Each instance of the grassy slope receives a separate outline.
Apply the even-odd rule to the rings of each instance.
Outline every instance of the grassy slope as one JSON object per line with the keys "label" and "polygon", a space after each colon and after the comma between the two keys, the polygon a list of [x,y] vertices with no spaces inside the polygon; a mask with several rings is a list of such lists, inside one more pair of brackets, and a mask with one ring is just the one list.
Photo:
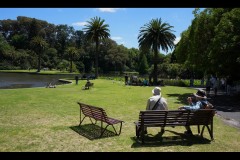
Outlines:
{"label": "grassy slope", "polygon": [[[151,94],[152,87],[136,87],[123,85],[123,82],[118,82],[111,80],[98,79],[93,81],[95,86],[89,90],[80,90],[86,81],[79,81],[79,85],[72,84],[60,86],[56,88],[41,88],[19,89],[8,89],[0,91],[0,151],[80,151],[93,152],[98,151],[102,152],[123,151],[130,152],[141,151],[145,152],[154,151],[201,151],[224,151],[240,151],[240,133],[238,129],[225,125],[216,115],[214,118],[214,133],[215,141],[210,143],[203,143],[207,141],[193,139],[192,141],[187,141],[176,139],[176,134],[180,134],[184,132],[184,127],[166,128],[168,131],[164,133],[162,142],[158,141],[162,139],[158,136],[155,143],[148,145],[141,145],[135,141],[135,127],[133,123],[138,117],[139,111],[145,109],[147,99]],[[79,125],[79,107],[77,101],[97,106],[103,107],[109,116],[126,121],[123,125],[121,136],[110,137],[92,140],[78,134],[70,128]],[[172,87],[162,87],[162,95],[167,98],[169,109],[177,109],[177,107],[184,104],[186,96],[196,91],[188,88]],[[157,135],[159,128],[150,128],[149,131],[153,136]],[[210,139],[209,133],[205,129],[204,137]],[[194,133],[197,133],[196,126],[192,127]],[[88,124],[90,120],[86,119],[83,124]],[[111,126],[107,129],[112,130]]]}

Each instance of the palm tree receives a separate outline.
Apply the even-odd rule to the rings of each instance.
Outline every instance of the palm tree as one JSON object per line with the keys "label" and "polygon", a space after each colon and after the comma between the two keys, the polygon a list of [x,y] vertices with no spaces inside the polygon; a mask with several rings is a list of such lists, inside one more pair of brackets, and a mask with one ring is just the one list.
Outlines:
{"label": "palm tree", "polygon": [[38,55],[38,68],[37,72],[40,72],[41,66],[41,57],[43,53],[43,52],[46,48],[48,45],[48,44],[42,37],[36,36],[37,37],[33,37],[30,43],[30,44],[33,49]]}
{"label": "palm tree", "polygon": [[152,50],[154,53],[154,58],[153,63],[154,61],[153,80],[153,84],[156,85],[157,83],[157,73],[158,75],[157,69],[158,55],[160,48],[160,46],[163,51],[168,51],[168,48],[171,48],[171,50],[174,46],[174,41],[176,37],[172,32],[174,31],[170,29],[174,27],[172,26],[171,26],[167,23],[162,23],[161,18],[159,19],[153,19],[148,23],[141,27],[139,37],[138,35],[138,39],[139,47],[143,49],[152,49]]}
{"label": "palm tree", "polygon": [[106,21],[104,20],[103,20],[99,17],[95,16],[97,17],[91,18],[91,20],[86,22],[89,23],[84,26],[87,27],[82,29],[86,32],[85,34],[87,39],[96,43],[95,63],[95,73],[96,79],[98,76],[98,52],[99,44],[100,40],[105,39],[110,37],[109,28],[108,30],[109,25],[107,24],[102,24]]}
{"label": "palm tree", "polygon": [[70,73],[72,73],[72,64],[73,60],[79,56],[79,53],[76,47],[68,47],[66,51],[70,61]]}

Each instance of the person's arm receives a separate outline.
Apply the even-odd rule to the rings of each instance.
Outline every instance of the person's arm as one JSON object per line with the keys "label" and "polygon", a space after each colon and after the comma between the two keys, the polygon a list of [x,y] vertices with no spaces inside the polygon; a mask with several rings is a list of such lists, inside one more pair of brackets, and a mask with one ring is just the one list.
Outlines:
{"label": "person's arm", "polygon": [[179,109],[192,110],[196,110],[200,109],[201,102],[199,101],[194,104],[190,106],[184,106],[179,108]]}

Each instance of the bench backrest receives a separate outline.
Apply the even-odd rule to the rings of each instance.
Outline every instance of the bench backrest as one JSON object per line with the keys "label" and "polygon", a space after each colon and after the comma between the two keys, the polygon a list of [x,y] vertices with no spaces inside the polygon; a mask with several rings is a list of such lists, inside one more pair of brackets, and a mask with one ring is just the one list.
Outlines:
{"label": "bench backrest", "polygon": [[189,125],[207,125],[211,123],[213,119],[213,117],[215,114],[216,110],[214,109],[202,109],[194,112],[192,112],[193,114],[194,115],[190,117],[189,121]]}
{"label": "bench backrest", "polygon": [[210,124],[215,112],[215,110],[211,109],[205,110],[192,111],[182,110],[152,110],[140,111],[139,118],[139,123],[140,123],[145,126],[171,126],[176,126],[195,125],[206,125]]}
{"label": "bench backrest", "polygon": [[101,120],[102,121],[107,122],[108,118],[106,113],[104,109],[102,108],[89,105],[78,102],[79,106],[80,104],[80,109],[84,115],[95,119],[97,120]]}

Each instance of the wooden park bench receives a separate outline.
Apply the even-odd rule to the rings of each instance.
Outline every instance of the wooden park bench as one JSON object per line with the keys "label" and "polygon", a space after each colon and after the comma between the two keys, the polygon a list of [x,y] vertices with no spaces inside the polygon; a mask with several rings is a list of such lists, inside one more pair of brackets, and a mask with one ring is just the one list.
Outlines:
{"label": "wooden park bench", "polygon": [[201,132],[201,137],[203,137],[204,128],[207,127],[209,133],[212,141],[213,139],[213,117],[215,114],[215,109],[201,109],[196,111],[182,110],[152,110],[140,111],[139,115],[139,119],[138,122],[134,122],[136,126],[136,135],[139,140],[140,137],[143,144],[144,142],[144,127],[163,127],[188,126],[197,125],[198,127],[198,135],[200,132],[200,125],[203,125]]}
{"label": "wooden park bench", "polygon": [[[116,135],[120,135],[122,127],[122,122],[124,122],[124,121],[108,117],[104,109],[102,108],[89,105],[78,102],[77,103],[79,104],[80,108],[80,122],[79,127],[82,124],[83,120],[87,117],[89,117],[92,124],[96,124],[98,122],[96,121],[101,121],[101,132],[100,136],[101,138],[103,134],[109,125],[111,125],[112,126],[114,130]],[[117,124],[120,123],[120,128],[118,134],[114,126],[114,124]],[[103,122],[105,122],[107,124],[105,128],[103,130]],[[96,120],[95,121],[95,123],[93,123],[92,119]]]}

